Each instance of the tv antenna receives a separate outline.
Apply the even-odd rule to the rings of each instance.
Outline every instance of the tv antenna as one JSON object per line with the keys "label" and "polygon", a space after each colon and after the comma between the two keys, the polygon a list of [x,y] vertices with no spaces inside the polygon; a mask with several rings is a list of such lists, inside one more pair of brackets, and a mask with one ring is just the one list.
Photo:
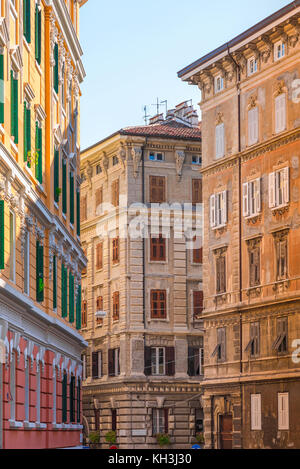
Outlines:
{"label": "tv antenna", "polygon": [[159,98],[157,98],[157,102],[154,104],[152,104],[152,106],[156,106],[157,110],[157,116],[160,112],[159,113],[160,108],[159,110],[160,106],[161,106],[165,105],[166,107],[166,113],[167,111],[167,100],[161,101],[160,102]]}
{"label": "tv antenna", "polygon": [[146,126],[148,122],[147,121],[150,116],[150,115],[147,114],[147,107],[145,104],[144,109],[144,118],[143,118],[145,122],[145,124]]}

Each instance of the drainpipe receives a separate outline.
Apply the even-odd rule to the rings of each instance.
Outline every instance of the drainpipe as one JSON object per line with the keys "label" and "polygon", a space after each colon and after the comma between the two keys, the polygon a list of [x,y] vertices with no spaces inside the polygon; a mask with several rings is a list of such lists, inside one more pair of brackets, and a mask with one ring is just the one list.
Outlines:
{"label": "drainpipe", "polygon": [[[241,155],[240,157],[241,149],[241,92],[240,88],[241,78],[241,70],[239,65],[231,54],[228,44],[227,45],[228,54],[236,66],[237,76],[237,83],[238,105],[238,151],[239,155],[238,160],[239,182],[239,264],[240,268],[239,273],[239,300],[241,304],[243,299],[242,294],[243,283],[242,272],[242,216],[242,188],[241,161]],[[240,374],[242,377],[243,371],[243,340],[242,335],[243,331],[242,318],[242,312],[240,311],[239,325],[240,347]],[[241,430],[243,428],[243,386],[241,382],[240,387],[241,408]],[[242,436],[243,432],[241,431],[241,447],[242,445]]]}

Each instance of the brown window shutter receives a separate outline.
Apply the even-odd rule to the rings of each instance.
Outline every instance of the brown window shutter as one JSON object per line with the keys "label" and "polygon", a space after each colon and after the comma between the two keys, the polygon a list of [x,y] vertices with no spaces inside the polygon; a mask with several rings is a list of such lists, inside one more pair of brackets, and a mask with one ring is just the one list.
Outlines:
{"label": "brown window shutter", "polygon": [[108,352],[108,374],[109,376],[113,376],[115,375],[114,358],[114,351],[113,349],[109,349]]}
{"label": "brown window shutter", "polygon": [[173,347],[166,347],[166,373],[168,376],[172,376],[175,375],[175,348]]}
{"label": "brown window shutter", "polygon": [[117,429],[117,413],[116,409],[112,409],[112,431],[116,431]]}
{"label": "brown window shutter", "polygon": [[87,325],[87,302],[85,299],[82,303],[82,327],[86,327]]}
{"label": "brown window shutter", "polygon": [[145,347],[144,350],[144,373],[146,376],[150,376],[152,373],[151,356],[151,347]]}
{"label": "brown window shutter", "polygon": [[195,204],[202,203],[202,179],[193,179],[192,182],[192,203]]}
{"label": "brown window shutter", "polygon": [[86,195],[81,197],[81,203],[80,201],[81,206],[80,209],[81,217],[81,221],[85,221],[87,218],[87,197]]}
{"label": "brown window shutter", "polygon": [[98,352],[93,352],[92,355],[92,378],[98,378]]}
{"label": "brown window shutter", "polygon": [[166,239],[161,235],[159,235],[159,238],[150,238],[150,260],[153,261],[165,261],[166,259]]}
{"label": "brown window shutter", "polygon": [[[199,248],[197,248],[193,249],[193,263],[202,264],[203,260],[203,248],[201,247]],[[196,243],[197,243],[197,238],[195,237],[193,241]]]}
{"label": "brown window shutter", "polygon": [[96,194],[95,195],[96,200],[95,204],[96,206],[95,208],[97,213],[98,206],[99,208],[103,202],[103,191],[102,187],[96,190]]}
{"label": "brown window shutter", "polygon": [[96,269],[99,270],[103,268],[103,243],[98,243],[96,247]]}
{"label": "brown window shutter", "polygon": [[156,318],[165,319],[166,317],[166,291],[164,290],[151,290],[151,316],[152,318]]}
{"label": "brown window shutter", "polygon": [[115,180],[112,184],[112,205],[116,207],[120,206],[119,205],[119,180]]}
{"label": "brown window shutter", "polygon": [[168,434],[168,428],[169,430],[168,423],[168,419],[169,411],[167,408],[162,410],[164,410],[164,428],[165,434]]}
{"label": "brown window shutter", "polygon": [[149,183],[150,187],[150,203],[164,203],[166,200],[166,198],[165,177],[151,176],[150,177]]}
{"label": "brown window shutter", "polygon": [[112,240],[113,259],[113,263],[118,263],[119,261],[119,238],[116,238]]}
{"label": "brown window shutter", "polygon": [[199,316],[200,316],[203,311],[203,291],[194,291],[193,294],[193,302],[194,316],[195,318]]}
{"label": "brown window shutter", "polygon": [[217,293],[224,293],[226,290],[226,271],[225,256],[224,256],[216,258],[218,259],[216,264],[217,268]]}
{"label": "brown window shutter", "polygon": [[113,297],[113,319],[114,321],[119,320],[119,292],[114,292]]}

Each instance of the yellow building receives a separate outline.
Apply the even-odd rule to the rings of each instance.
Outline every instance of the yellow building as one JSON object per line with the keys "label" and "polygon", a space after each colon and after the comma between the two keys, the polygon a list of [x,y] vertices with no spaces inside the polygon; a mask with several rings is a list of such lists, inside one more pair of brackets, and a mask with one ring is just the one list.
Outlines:
{"label": "yellow building", "polygon": [[84,0],[1,0],[0,5],[0,214],[0,341],[1,347],[0,390],[0,448],[72,446],[79,443],[81,428],[80,395],[81,377],[81,351],[85,343],[78,331],[81,326],[81,272],[87,262],[80,245],[80,227],[79,204],[80,197],[79,150],[80,85],[85,75],[81,60],[82,52],[79,41],[79,9]]}

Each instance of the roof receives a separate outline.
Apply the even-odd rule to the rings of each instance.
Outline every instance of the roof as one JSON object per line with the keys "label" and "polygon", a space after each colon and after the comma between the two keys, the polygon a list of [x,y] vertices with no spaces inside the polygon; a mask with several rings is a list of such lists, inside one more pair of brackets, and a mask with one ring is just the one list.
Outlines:
{"label": "roof", "polygon": [[168,138],[172,139],[189,140],[201,141],[201,131],[200,127],[191,127],[187,125],[176,120],[171,119],[166,121],[160,122],[150,125],[122,128],[119,133],[123,135],[153,137]]}
{"label": "roof", "polygon": [[204,64],[210,60],[216,57],[230,48],[235,46],[244,40],[263,29],[282,17],[289,13],[295,9],[300,6],[300,0],[295,0],[266,18],[228,42],[184,68],[178,72],[178,77],[181,78],[187,73]]}

